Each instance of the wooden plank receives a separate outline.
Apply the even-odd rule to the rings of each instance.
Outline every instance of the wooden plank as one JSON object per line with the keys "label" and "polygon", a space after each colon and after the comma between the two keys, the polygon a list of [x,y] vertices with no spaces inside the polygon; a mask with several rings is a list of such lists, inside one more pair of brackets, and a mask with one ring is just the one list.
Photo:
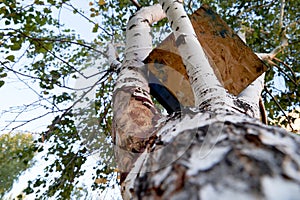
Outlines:
{"label": "wooden plank", "polygon": [[[201,44],[218,78],[225,88],[232,94],[237,95],[250,84],[260,75],[267,70],[267,67],[254,53],[214,11],[208,5],[204,5],[193,13],[190,17],[192,23],[199,41]],[[145,61],[148,65],[149,71],[174,95],[183,106],[190,106],[194,105],[194,100],[192,91],[189,83],[187,74],[175,43],[175,39],[173,34],[171,34],[159,45],[151,52]]]}

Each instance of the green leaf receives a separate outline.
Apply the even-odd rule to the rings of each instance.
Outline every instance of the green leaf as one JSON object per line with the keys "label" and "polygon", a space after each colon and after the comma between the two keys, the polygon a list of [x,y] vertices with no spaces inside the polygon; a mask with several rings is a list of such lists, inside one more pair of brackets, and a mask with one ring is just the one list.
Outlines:
{"label": "green leaf", "polygon": [[6,57],[6,59],[12,62],[14,62],[15,56],[14,55],[10,55]]}
{"label": "green leaf", "polygon": [[1,80],[0,81],[0,88],[3,86],[5,82]]}
{"label": "green leaf", "polygon": [[92,32],[94,33],[98,31],[99,26],[100,25],[96,24],[95,25],[93,28]]}
{"label": "green leaf", "polygon": [[22,45],[21,43],[14,43],[14,44],[10,46],[10,48],[12,51],[16,51],[21,49]]}
{"label": "green leaf", "polygon": [[4,74],[0,74],[0,78],[3,78],[7,76],[7,73],[2,73]]}

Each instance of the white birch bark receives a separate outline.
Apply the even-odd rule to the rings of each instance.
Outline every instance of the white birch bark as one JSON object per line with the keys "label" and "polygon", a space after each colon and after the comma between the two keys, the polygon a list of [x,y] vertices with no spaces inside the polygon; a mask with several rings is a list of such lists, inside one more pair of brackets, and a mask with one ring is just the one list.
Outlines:
{"label": "white birch bark", "polygon": [[130,19],[127,26],[126,35],[126,42],[125,57],[122,69],[115,86],[115,90],[124,87],[132,86],[135,87],[139,87],[148,92],[149,92],[148,82],[143,75],[140,70],[144,65],[142,61],[146,58],[152,49],[152,39],[150,26],[151,24],[160,20],[165,17],[165,15],[160,5],[157,4],[140,10]]}
{"label": "white birch bark", "polygon": [[[248,103],[252,107],[253,111],[253,117],[259,119],[261,115],[259,106],[259,102],[261,97],[261,93],[264,87],[264,83],[265,73],[264,73],[260,76],[246,88],[238,95],[238,98]],[[242,39],[245,44],[246,42],[246,35],[244,30],[238,32],[238,36]]]}
{"label": "white birch bark", "polygon": [[182,2],[173,0],[160,0],[160,3],[165,11],[170,23],[172,29],[175,36],[177,46],[179,50],[181,56],[186,67],[187,71],[194,94],[195,98],[195,107],[201,106],[205,102],[210,101],[210,106],[217,106],[221,99],[223,103],[226,98],[226,92],[225,90],[215,75],[213,70],[209,63],[208,59],[205,54],[198,40],[192,25],[183,7]]}
{"label": "white birch bark", "polygon": [[[172,27],[177,33],[176,39],[182,56],[186,65],[197,100],[197,106],[201,106],[205,101],[209,101],[213,108],[209,108],[211,112],[204,113],[191,111],[184,113],[180,116],[171,117],[161,123],[161,128],[157,130],[156,137],[146,148],[143,153],[134,164],[131,171],[121,186],[123,199],[258,199],[274,199],[274,197],[287,197],[287,199],[295,199],[300,195],[299,182],[299,173],[300,165],[298,151],[300,144],[299,138],[289,135],[284,130],[265,126],[255,119],[235,114],[240,112],[246,112],[242,105],[237,105],[238,99],[226,94],[225,90],[217,80],[199,43],[193,34],[193,29],[189,26],[186,15],[181,15],[184,11],[178,1],[162,0],[160,2],[168,16],[175,18],[171,22]],[[225,110],[230,108],[239,110],[232,114],[226,112],[217,114],[212,112],[223,106]],[[127,56],[133,60],[124,61],[136,65],[141,60],[135,60],[137,55],[132,53]],[[200,152],[208,150],[202,146],[210,147],[209,152]],[[274,182],[275,190],[271,190]],[[181,12],[171,14],[177,10]],[[184,31],[180,33],[182,25]],[[126,85],[123,81],[120,85]],[[249,87],[249,91],[254,88]]]}
{"label": "white birch bark", "polygon": [[[282,199],[298,199],[300,194],[300,158],[299,154],[300,138],[278,127],[265,126],[255,119],[246,116],[222,114],[213,117],[207,113],[186,114],[183,119],[170,119],[158,133],[159,137],[155,144],[149,147],[140,161],[135,163],[135,169],[138,174],[134,174],[133,179],[122,189],[126,190],[128,195],[123,199],[166,199],[170,200],[187,199],[203,199],[207,200],[214,199],[224,199],[228,200],[235,199],[263,199],[267,200]],[[203,146],[208,144],[215,144],[207,154]],[[220,132],[219,126],[223,126]],[[209,133],[206,128],[210,127]]]}
{"label": "white birch bark", "polygon": [[173,30],[178,48],[188,73],[195,98],[195,106],[201,109],[208,109],[214,112],[222,112],[226,111],[246,113],[252,117],[259,118],[260,114],[259,109],[259,99],[263,86],[264,74],[253,83],[240,95],[238,99],[228,94],[217,78],[204,52],[202,47],[197,38],[192,25],[182,5],[182,1],[170,0],[159,0],[170,22],[172,30]]}
{"label": "white birch bark", "polygon": [[244,102],[248,103],[252,108],[253,112],[253,117],[257,118],[258,119],[260,118],[260,114],[259,103],[261,97],[261,93],[264,87],[264,83],[265,73],[264,73],[260,76],[246,88],[238,95],[238,98]]}

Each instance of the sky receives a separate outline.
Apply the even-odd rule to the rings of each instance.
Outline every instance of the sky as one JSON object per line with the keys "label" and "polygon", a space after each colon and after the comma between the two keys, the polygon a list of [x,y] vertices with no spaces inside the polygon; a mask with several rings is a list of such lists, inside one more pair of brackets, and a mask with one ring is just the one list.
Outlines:
{"label": "sky", "polygon": [[[24,121],[41,115],[41,113],[45,113],[45,109],[41,108],[34,109],[30,108],[26,110],[30,112],[25,112],[19,116],[17,120],[21,122],[15,123],[9,125],[9,122],[13,120],[16,116],[15,109],[17,106],[21,106],[30,104],[36,100],[38,96],[23,83],[12,73],[7,73],[9,74],[5,81],[6,82],[3,87],[0,88],[0,133],[6,133],[16,126],[24,123]],[[82,39],[86,39],[88,41],[97,36],[92,32],[93,24],[86,22],[88,21],[79,15],[75,15],[70,11],[63,8],[60,14],[61,22],[65,23],[65,28],[68,28],[76,30],[76,33],[80,35]],[[55,116],[53,115],[48,115],[40,119],[34,121],[17,129],[17,130],[29,132],[34,133],[45,131],[47,127]],[[88,1],[77,0],[73,0],[72,4],[76,7],[86,11],[89,9]],[[34,89],[39,90],[38,83],[29,85]],[[15,67],[21,67],[28,61],[24,60]],[[76,86],[76,80],[70,83]],[[1,59],[5,58],[5,55],[0,55]],[[93,21],[100,22],[96,17]]]}

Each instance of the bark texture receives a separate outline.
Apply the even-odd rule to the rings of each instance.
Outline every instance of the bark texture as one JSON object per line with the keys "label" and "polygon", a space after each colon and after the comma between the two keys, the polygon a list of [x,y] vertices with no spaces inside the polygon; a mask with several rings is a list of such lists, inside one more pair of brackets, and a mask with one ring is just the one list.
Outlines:
{"label": "bark texture", "polygon": [[226,114],[217,116],[213,113],[195,113],[191,112],[183,115],[177,115],[170,118],[159,133],[155,142],[147,147],[147,149],[135,164],[134,168],[123,185],[124,199],[209,199],[271,199],[299,199],[300,193],[300,137],[290,134],[283,129],[263,125],[257,120],[243,116]]}
{"label": "bark texture", "polygon": [[113,104],[113,112],[114,116],[113,123],[113,138],[115,145],[115,152],[118,162],[118,166],[121,173],[121,182],[122,182],[127,173],[131,168],[133,163],[140,153],[144,151],[147,142],[153,133],[154,127],[159,116],[153,105],[149,92],[148,82],[145,77],[142,69],[144,65],[143,61],[152,49],[152,37],[150,33],[150,25],[155,22],[165,17],[160,5],[154,5],[140,10],[129,20],[126,32],[126,43],[125,58],[119,75],[114,88]]}
{"label": "bark texture", "polygon": [[[149,24],[160,19],[163,15],[155,15],[150,13],[162,13],[161,8],[157,5],[141,10],[130,19],[127,31],[127,46],[123,66],[114,91],[114,128],[117,158],[122,172],[130,172],[121,178],[121,187],[123,199],[289,199],[299,199],[300,193],[300,136],[291,135],[282,129],[263,125],[258,119],[252,118],[257,116],[257,107],[261,86],[261,78],[256,82],[241,95],[244,99],[239,98],[228,94],[218,81],[196,37],[180,2],[175,0],[161,0],[162,7],[166,13],[173,29],[177,45],[185,64],[196,99],[196,108],[184,110],[170,117],[163,118],[156,112],[149,94],[147,82],[140,69],[143,65],[142,61],[147,55],[151,49]],[[253,102],[251,98],[252,93],[255,97]],[[147,38],[145,42],[142,37]]]}

